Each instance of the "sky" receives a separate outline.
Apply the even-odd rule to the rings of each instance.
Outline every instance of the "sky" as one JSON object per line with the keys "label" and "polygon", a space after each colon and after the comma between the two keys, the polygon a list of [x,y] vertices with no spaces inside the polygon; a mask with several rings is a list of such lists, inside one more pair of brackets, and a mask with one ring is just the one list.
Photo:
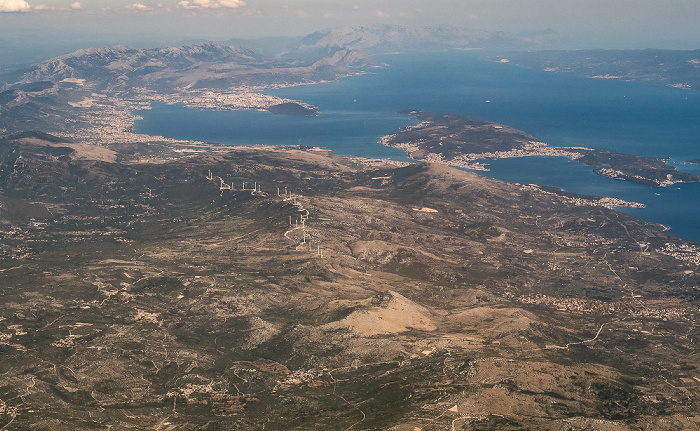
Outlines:
{"label": "sky", "polygon": [[449,25],[483,30],[516,32],[552,29],[557,32],[573,35],[580,40],[582,46],[627,48],[632,47],[700,48],[700,0],[135,0],[0,0],[0,38],[18,30],[49,34],[77,32],[96,35],[108,34],[112,37],[140,35],[165,39],[205,38],[215,40],[277,36],[300,36],[325,28],[347,25],[392,24],[415,26]]}

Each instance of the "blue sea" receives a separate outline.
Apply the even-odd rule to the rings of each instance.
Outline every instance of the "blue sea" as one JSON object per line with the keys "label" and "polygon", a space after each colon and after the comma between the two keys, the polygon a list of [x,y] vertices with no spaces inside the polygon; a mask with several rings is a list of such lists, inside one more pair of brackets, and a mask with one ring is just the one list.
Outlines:
{"label": "blue sea", "polygon": [[[178,105],[155,104],[152,110],[137,112],[144,118],[136,123],[136,132],[175,138],[200,140],[235,145],[267,144],[284,145],[298,144],[328,148],[339,154],[407,160],[403,152],[377,144],[379,138],[416,122],[396,111],[407,109],[459,114],[505,124],[524,131],[553,146],[578,146],[647,156],[668,157],[677,169],[700,175],[700,165],[685,163],[692,159],[700,159],[700,92],[649,84],[585,78],[526,69],[509,64],[482,61],[473,51],[389,56],[379,59],[390,66],[335,82],[301,86],[269,91],[273,95],[302,101],[320,107],[319,117],[292,117],[257,111],[221,111],[191,110]],[[490,171],[481,174],[507,181],[555,186],[571,192],[616,197],[646,204],[646,209],[620,209],[647,220],[669,226],[671,234],[700,242],[700,183],[679,184],[668,188],[654,188],[598,176],[588,166],[563,158],[529,157],[489,161]]]}

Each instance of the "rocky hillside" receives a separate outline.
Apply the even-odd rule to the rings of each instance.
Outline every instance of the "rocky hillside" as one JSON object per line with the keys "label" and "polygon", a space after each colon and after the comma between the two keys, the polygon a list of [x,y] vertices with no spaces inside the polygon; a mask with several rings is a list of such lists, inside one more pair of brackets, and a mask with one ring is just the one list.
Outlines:
{"label": "rocky hillside", "polygon": [[572,204],[568,198],[530,186],[509,184],[438,165],[399,166],[299,149],[259,149],[150,143],[112,145],[114,160],[89,159],[90,149],[41,134],[19,134],[1,139],[0,185],[0,427],[7,429],[272,429],[440,429],[562,430],[693,429],[699,422],[700,388],[697,313],[700,306],[697,245],[668,236],[661,227],[599,206]]}

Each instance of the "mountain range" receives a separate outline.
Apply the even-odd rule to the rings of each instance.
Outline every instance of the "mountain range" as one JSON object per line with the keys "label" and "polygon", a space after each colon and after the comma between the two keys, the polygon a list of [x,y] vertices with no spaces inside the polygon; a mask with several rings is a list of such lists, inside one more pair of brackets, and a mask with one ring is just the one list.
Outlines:
{"label": "mountain range", "polygon": [[180,87],[193,88],[224,88],[243,85],[267,85],[298,81],[302,82],[324,79],[331,79],[360,67],[364,67],[374,64],[361,54],[342,48],[327,50],[321,55],[306,64],[292,64],[269,58],[242,47],[226,46],[213,42],[208,42],[200,44],[185,46],[148,49],[140,49],[118,46],[85,49],[47,60],[6,76],[7,88],[15,88],[19,85],[33,82],[48,81],[55,83],[63,81],[72,81],[81,85],[87,84],[98,90],[126,90],[138,87],[147,87],[158,91]]}

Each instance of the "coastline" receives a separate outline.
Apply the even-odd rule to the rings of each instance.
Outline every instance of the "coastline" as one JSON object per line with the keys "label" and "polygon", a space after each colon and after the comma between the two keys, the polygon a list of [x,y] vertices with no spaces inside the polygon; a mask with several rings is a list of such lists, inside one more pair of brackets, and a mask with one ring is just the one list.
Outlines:
{"label": "coastline", "polygon": [[318,112],[318,108],[301,101],[263,94],[268,87],[243,87],[217,91],[209,89],[198,91],[182,91],[170,93],[159,93],[153,90],[137,89],[136,94],[128,95],[101,93],[92,93],[90,99],[86,98],[81,102],[71,104],[76,116],[70,120],[74,126],[62,131],[55,130],[50,132],[55,135],[93,143],[108,144],[115,143],[159,141],[177,143],[203,143],[203,141],[196,141],[174,139],[134,132],[135,121],[141,119],[137,112],[151,110],[151,103],[162,103],[168,105],[180,104],[188,109],[225,111],[244,110],[262,110],[267,111],[273,106],[290,103]]}

